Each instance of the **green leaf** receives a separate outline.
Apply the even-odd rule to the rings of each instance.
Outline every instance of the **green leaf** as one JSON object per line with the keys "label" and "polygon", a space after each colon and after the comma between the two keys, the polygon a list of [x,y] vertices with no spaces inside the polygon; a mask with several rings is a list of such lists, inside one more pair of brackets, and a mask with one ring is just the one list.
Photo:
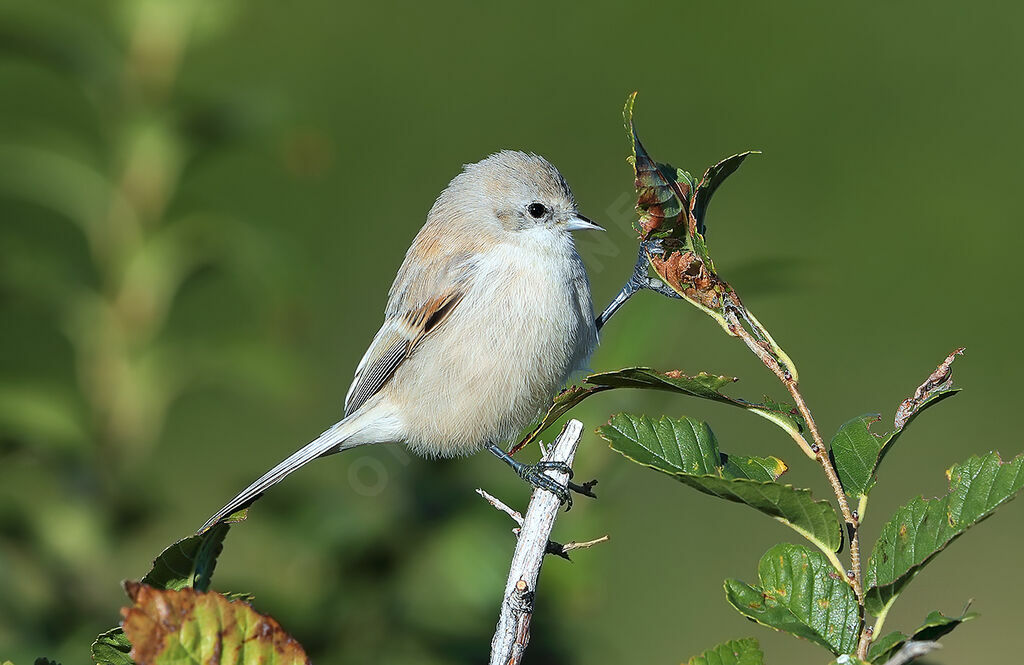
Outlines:
{"label": "green leaf", "polygon": [[1024,454],[1004,463],[998,454],[994,452],[983,456],[974,456],[946,471],[951,486],[945,496],[932,499],[918,497],[898,509],[884,526],[871,554],[865,574],[867,609],[877,616],[881,614],[923,566],[967,529],[990,516],[1001,504],[1012,499],[1024,486]]}
{"label": "green leaf", "polygon": [[201,590],[208,590],[217,558],[223,549],[223,541],[231,525],[245,519],[247,510],[243,509],[202,533],[190,536],[176,542],[168,547],[154,560],[152,568],[141,581],[156,588],[178,590],[191,587]]}
{"label": "green leaf", "polygon": [[645,367],[632,367],[610,372],[598,373],[587,376],[582,385],[573,385],[558,394],[540,423],[525,437],[508,450],[509,454],[514,454],[533,442],[545,430],[571,409],[590,396],[608,390],[618,388],[651,389],[677,393],[743,408],[771,421],[789,433],[800,433],[803,429],[803,421],[792,406],[774,401],[766,396],[762,404],[728,396],[721,392],[724,387],[736,382],[736,378],[701,372],[695,376],[688,376],[678,371],[661,372]]}
{"label": "green leaf", "polygon": [[761,558],[758,568],[760,587],[754,587],[734,579],[725,580],[727,601],[742,614],[763,625],[790,633],[823,646],[836,655],[850,653],[855,649],[859,635],[859,619],[857,598],[850,586],[823,555],[802,545],[781,544],[772,548]]}
{"label": "green leaf", "polygon": [[948,617],[937,611],[933,611],[928,614],[921,626],[909,637],[898,631],[893,632],[873,642],[869,650],[868,658],[871,662],[884,663],[908,640],[919,641],[936,641],[950,632],[962,623],[977,618],[978,613],[968,612],[966,608],[959,617]]}
{"label": "green leaf", "polygon": [[738,640],[731,640],[718,645],[689,660],[687,665],[763,665],[763,654],[756,639],[752,638],[745,638]]}
{"label": "green leaf", "polygon": [[213,662],[230,662],[245,665],[272,663],[276,665],[310,663],[301,646],[271,618],[259,614],[244,602],[228,600],[219,594],[186,588],[177,591],[157,589],[140,583],[127,583],[126,587],[134,605],[122,610],[124,631],[133,645],[131,654],[140,665],[197,665]]}
{"label": "green leaf", "polygon": [[[605,425],[598,429],[598,433],[609,442],[612,448],[629,459],[662,472],[702,492],[752,507],[791,527],[821,549],[831,552],[837,551],[841,544],[841,528],[836,512],[830,503],[813,499],[809,490],[773,482],[786,468],[784,463],[776,458],[732,458],[732,463],[720,453],[717,440],[707,424],[690,418],[674,420],[663,417],[656,422],[644,415],[617,414]],[[751,479],[757,472],[751,469],[759,466],[768,473],[769,479]]]}
{"label": "green leaf", "polygon": [[867,495],[876,482],[875,472],[884,450],[893,437],[879,436],[870,431],[870,426],[881,418],[876,414],[867,414],[855,418],[845,423],[833,437],[830,447],[836,470],[845,491],[851,497]]}
{"label": "green leaf", "polygon": [[893,431],[880,435],[870,432],[871,425],[881,419],[877,414],[862,415],[845,423],[832,439],[831,450],[836,469],[846,493],[852,497],[866,497],[875,484],[877,469],[885,455],[913,419],[927,408],[957,393],[960,389],[953,386],[951,367],[954,358],[963,351],[962,347],[951,353],[916,391],[914,395],[903,402],[897,411]]}
{"label": "green leaf", "polygon": [[695,218],[697,233],[705,235],[705,227],[704,218],[712,196],[725,179],[737,170],[746,158],[752,154],[760,154],[760,151],[746,151],[726,158],[708,169],[694,192],[691,215]]}
{"label": "green leaf", "polygon": [[766,397],[763,403],[756,403],[729,396],[721,392],[724,387],[736,382],[737,378],[701,372],[695,376],[689,376],[679,371],[660,372],[646,367],[633,367],[611,372],[599,373],[588,376],[586,380],[588,384],[610,388],[635,388],[652,389],[678,393],[746,409],[774,422],[788,432],[802,432],[803,422],[792,406],[776,402]]}
{"label": "green leaf", "polygon": [[134,660],[130,657],[131,643],[125,635],[122,628],[118,627],[110,630],[98,636],[91,648],[92,660],[98,665],[135,665]]}
{"label": "green leaf", "polygon": [[572,385],[555,396],[552,404],[540,422],[529,434],[508,450],[510,455],[517,453],[539,437],[541,433],[553,424],[561,417],[589,396],[608,389],[604,387]]}
{"label": "green leaf", "polygon": [[[180,540],[167,547],[154,561],[151,569],[142,580],[143,584],[158,589],[179,590],[191,587],[203,591],[208,590],[217,559],[223,548],[223,542],[231,525],[243,521],[248,513],[243,508],[201,534],[195,534]],[[134,665],[134,661],[128,655],[131,645],[121,628],[114,628],[98,636],[92,646],[92,659],[100,665]],[[248,594],[231,594],[236,597],[249,598]]]}

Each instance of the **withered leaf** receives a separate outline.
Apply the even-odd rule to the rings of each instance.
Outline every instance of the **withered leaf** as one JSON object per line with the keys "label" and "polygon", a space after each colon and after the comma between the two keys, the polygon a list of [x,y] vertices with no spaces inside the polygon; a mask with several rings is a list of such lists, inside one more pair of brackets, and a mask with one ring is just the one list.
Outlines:
{"label": "withered leaf", "polygon": [[900,432],[912,418],[926,407],[959,391],[953,384],[951,365],[957,355],[962,355],[965,350],[963,346],[953,351],[937,368],[916,390],[914,395],[903,401],[897,410],[894,421],[895,432]]}
{"label": "withered leaf", "polygon": [[158,589],[136,582],[126,582],[125,587],[134,604],[121,610],[125,634],[132,643],[131,656],[138,665],[177,665],[224,662],[252,665],[259,663],[274,663],[279,665],[306,664],[310,662],[300,644],[284,631],[274,619],[259,614],[243,601],[232,601],[214,592],[201,592],[188,588],[175,591]]}

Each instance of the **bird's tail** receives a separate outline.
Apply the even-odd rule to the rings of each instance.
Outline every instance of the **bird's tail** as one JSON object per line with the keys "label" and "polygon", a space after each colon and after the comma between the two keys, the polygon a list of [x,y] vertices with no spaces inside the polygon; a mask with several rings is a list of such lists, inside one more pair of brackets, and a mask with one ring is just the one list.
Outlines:
{"label": "bird's tail", "polygon": [[353,437],[363,429],[364,413],[355,413],[330,427],[315,439],[275,466],[236,496],[206,521],[197,533],[202,533],[235,512],[251,504],[269,488],[296,470],[317,458],[360,445],[369,441],[353,441]]}

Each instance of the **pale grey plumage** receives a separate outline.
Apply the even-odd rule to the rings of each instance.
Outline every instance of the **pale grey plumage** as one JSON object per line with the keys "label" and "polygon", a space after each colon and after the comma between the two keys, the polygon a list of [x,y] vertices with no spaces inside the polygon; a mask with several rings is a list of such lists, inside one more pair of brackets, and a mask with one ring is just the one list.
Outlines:
{"label": "pale grey plumage", "polygon": [[575,370],[584,368],[597,342],[589,284],[569,231],[597,227],[580,216],[570,189],[556,168],[538,155],[504,150],[463,169],[437,199],[407,253],[391,289],[383,323],[359,365],[345,401],[346,417],[252,484],[209,520],[204,529],[241,507],[299,467],[321,456],[366,443],[403,442],[420,455],[447,456],[476,452],[488,444],[506,442],[528,425]]}

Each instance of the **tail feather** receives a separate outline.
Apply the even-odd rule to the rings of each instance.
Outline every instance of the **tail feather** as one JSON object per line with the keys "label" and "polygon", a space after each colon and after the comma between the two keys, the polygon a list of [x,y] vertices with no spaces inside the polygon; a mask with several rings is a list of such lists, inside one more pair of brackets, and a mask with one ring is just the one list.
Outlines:
{"label": "tail feather", "polygon": [[357,414],[353,414],[322,433],[318,438],[307,444],[271,469],[236,496],[205,522],[197,533],[202,533],[235,512],[249,505],[262,495],[265,491],[301,467],[317,458],[337,452],[361,444],[357,443],[346,446],[345,442],[361,429],[356,422]]}

